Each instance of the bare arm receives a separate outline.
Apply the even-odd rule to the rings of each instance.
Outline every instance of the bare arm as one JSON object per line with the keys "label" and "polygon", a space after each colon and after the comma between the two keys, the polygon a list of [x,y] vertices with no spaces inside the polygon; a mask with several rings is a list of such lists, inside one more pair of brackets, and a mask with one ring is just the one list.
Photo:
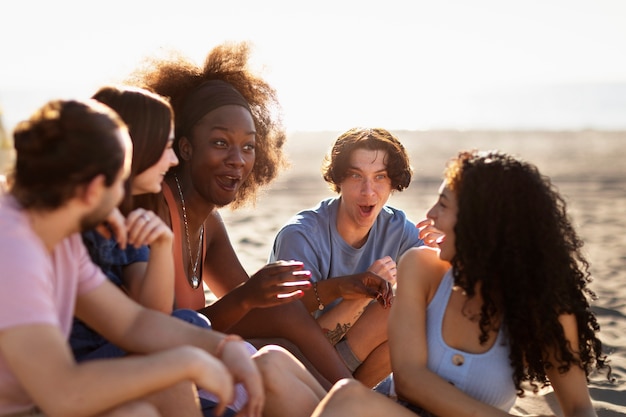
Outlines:
{"label": "bare arm", "polygon": [[[572,365],[568,371],[564,373],[559,372],[556,365],[556,361],[553,361],[553,366],[546,371],[564,415],[564,416],[589,417],[595,417],[596,415],[589,394],[586,377],[584,371],[576,365]],[[561,315],[559,320],[564,330],[565,336],[571,346],[577,346],[578,336],[576,318],[572,315]]]}
{"label": "bare arm", "polygon": [[221,404],[227,404],[233,396],[233,382],[231,376],[219,361],[199,349],[191,347],[178,347],[147,356],[137,356],[113,360],[96,360],[77,365],[64,337],[56,327],[41,324],[14,327],[0,333],[0,350],[19,381],[35,402],[48,415],[66,417],[96,415],[106,410],[163,389],[185,380],[190,380],[218,396]]}
{"label": "bare arm", "polygon": [[213,327],[218,330],[224,331],[237,323],[247,314],[254,309],[271,307],[289,303],[302,297],[305,291],[311,287],[309,270],[304,272],[302,262],[288,262],[280,261],[265,266],[246,281],[227,293],[215,302],[200,311],[210,319]]}
{"label": "bare arm", "polygon": [[[212,216],[205,225],[205,232],[211,228],[210,242],[204,266],[211,277],[207,283],[213,292],[221,298],[203,311],[220,330],[234,332],[246,338],[284,338],[297,346],[303,354],[324,377],[332,382],[352,376],[331,344],[327,341],[318,324],[300,302],[288,302],[270,307],[249,309],[250,305],[242,301],[245,295],[241,294],[245,289],[239,287],[250,278],[236,255],[219,216]],[[302,266],[292,266],[293,270],[299,270]],[[225,295],[229,290],[233,290],[233,294]],[[298,280],[304,279],[297,276]]]}
{"label": "bare arm", "polygon": [[[363,273],[327,279],[319,281],[313,291],[309,291],[304,298],[307,308],[311,311],[317,310],[320,302],[325,305],[340,297],[344,298],[340,303],[320,316],[317,321],[324,330],[329,340],[334,344],[338,342],[358,319],[372,300],[376,299],[385,309],[391,305],[393,294],[391,283],[370,271]],[[395,261],[393,265],[395,271]]]}
{"label": "bare arm", "polygon": [[173,234],[170,228],[157,216],[153,212],[142,209],[136,209],[129,214],[126,220],[126,227],[128,231],[128,243],[137,247],[144,245],[150,245],[150,254],[148,262],[136,262],[125,267],[123,271],[123,279],[130,297],[142,305],[168,314],[172,312],[174,301],[174,265],[172,253]]}
{"label": "bare arm", "polygon": [[[131,300],[116,287],[107,281],[97,288],[78,298],[76,309],[77,316],[113,343],[130,352],[137,353],[150,353],[188,345],[195,346],[216,356],[219,343],[225,338],[223,334],[195,326],[162,313],[142,307]],[[240,342],[228,342],[218,356],[233,376],[236,382],[242,382],[246,386],[250,399],[249,405],[255,410],[263,405],[264,398],[261,377],[244,344]]]}
{"label": "bare arm", "polygon": [[217,301],[199,311],[210,319],[214,329],[224,331],[237,323],[247,314],[254,309],[271,307],[292,302],[302,297],[305,291],[310,288],[310,273],[303,270],[302,262],[288,262],[280,261],[263,267],[250,278],[240,262],[233,248],[224,226],[218,213],[213,213],[205,223],[206,254],[203,266],[205,281],[213,293],[219,297]]}
{"label": "bare arm", "polygon": [[308,311],[312,312],[317,310],[321,302],[324,306],[341,297],[345,300],[358,300],[358,304],[364,307],[373,299],[378,300],[384,307],[390,305],[391,298],[393,294],[391,290],[396,281],[396,263],[388,256],[375,261],[366,272],[338,277],[333,277],[318,281],[316,286],[317,294],[314,290],[306,292],[302,299]]}

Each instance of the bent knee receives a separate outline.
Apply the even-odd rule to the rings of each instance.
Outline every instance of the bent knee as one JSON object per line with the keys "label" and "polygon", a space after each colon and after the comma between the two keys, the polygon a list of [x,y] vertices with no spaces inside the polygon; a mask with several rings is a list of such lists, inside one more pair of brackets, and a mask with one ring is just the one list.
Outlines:
{"label": "bent knee", "polygon": [[349,378],[344,378],[335,383],[329,392],[329,396],[339,401],[344,399],[351,398],[353,399],[365,394],[365,392],[370,392],[371,390],[357,380]]}
{"label": "bent knee", "polygon": [[277,345],[265,345],[258,350],[252,357],[259,367],[268,368],[282,367],[286,366],[291,362],[297,361],[296,359],[288,350],[281,346]]}
{"label": "bent knee", "polygon": [[281,384],[289,380],[286,376],[294,373],[295,367],[304,367],[299,361],[285,349],[279,346],[273,345],[269,345],[263,347],[256,353],[252,357],[262,376],[264,385],[267,390],[278,390],[282,389]]}

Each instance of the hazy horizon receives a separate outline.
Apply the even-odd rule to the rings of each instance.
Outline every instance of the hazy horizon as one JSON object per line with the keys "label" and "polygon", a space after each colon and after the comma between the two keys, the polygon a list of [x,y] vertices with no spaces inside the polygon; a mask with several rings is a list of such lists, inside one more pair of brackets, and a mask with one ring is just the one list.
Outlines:
{"label": "hazy horizon", "polygon": [[9,128],[52,97],[90,97],[100,86],[123,79],[145,58],[175,49],[201,65],[210,49],[225,42],[249,41],[251,45],[250,66],[276,88],[283,108],[285,124],[289,131],[343,130],[355,126],[381,126],[390,129],[426,130],[431,129],[568,129],[626,130],[626,0],[445,0],[437,3],[429,0],[321,0],[311,3],[278,0],[225,2],[189,0],[109,0],[98,9],[81,0],[23,0],[5,5],[0,21],[0,102]]}
{"label": "hazy horizon", "polygon": [[[495,91],[480,91],[470,94],[454,96],[452,91],[448,93],[448,102],[429,103],[417,100],[413,103],[415,116],[412,120],[401,120],[383,125],[374,119],[368,126],[379,126],[391,130],[518,130],[575,131],[579,130],[626,131],[626,82],[620,83],[592,83],[545,85],[533,85],[522,88],[505,88]],[[47,100],[57,98],[88,98],[92,91],[73,91],[59,87],[48,91],[40,89],[35,91],[0,89],[0,112],[6,129],[9,133],[18,122],[26,118]],[[292,124],[288,117],[284,117],[288,132],[342,131],[354,126],[363,124],[335,124],[312,126]],[[392,114],[394,110],[391,104],[388,109]]]}

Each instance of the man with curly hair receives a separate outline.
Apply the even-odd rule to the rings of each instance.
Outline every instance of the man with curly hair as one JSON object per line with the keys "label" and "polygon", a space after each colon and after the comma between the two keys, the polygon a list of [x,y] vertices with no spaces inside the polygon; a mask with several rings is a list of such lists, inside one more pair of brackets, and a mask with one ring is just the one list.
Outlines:
{"label": "man with curly hair", "polygon": [[308,291],[302,299],[309,312],[313,312],[318,322],[356,379],[371,387],[391,372],[387,340],[387,323],[396,277],[396,261],[403,252],[412,247],[422,245],[417,228],[402,211],[386,205],[393,191],[402,191],[410,185],[412,170],[405,148],[394,135],[382,128],[352,128],[338,137],[324,162],[323,177],[338,196],[321,201],[316,207],[299,212],[277,234],[269,260],[295,259],[303,262],[305,268],[311,272],[313,291]]}

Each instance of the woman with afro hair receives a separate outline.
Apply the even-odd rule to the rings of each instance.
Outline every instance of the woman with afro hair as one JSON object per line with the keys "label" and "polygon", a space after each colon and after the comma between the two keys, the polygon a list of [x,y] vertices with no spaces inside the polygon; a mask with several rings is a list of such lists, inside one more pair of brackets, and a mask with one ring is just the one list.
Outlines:
{"label": "woman with afro hair", "polygon": [[[223,43],[211,50],[202,67],[177,53],[164,58],[152,58],[130,75],[129,82],[169,98],[175,114],[175,132],[174,147],[180,165],[166,174],[162,195],[144,198],[141,204],[157,213],[174,231],[175,282],[175,308],[191,308],[207,316],[215,330],[239,335],[254,342],[258,346],[279,340],[302,360],[326,388],[351,374],[302,303],[293,301],[302,297],[304,291],[310,289],[309,272],[304,270],[301,262],[283,261],[268,264],[249,278],[234,250],[219,212],[220,207],[237,208],[254,202],[259,190],[270,183],[286,164],[283,150],[286,134],[281,118],[281,109],[275,89],[249,69],[250,43]],[[204,283],[218,299],[210,305],[205,298]]]}

